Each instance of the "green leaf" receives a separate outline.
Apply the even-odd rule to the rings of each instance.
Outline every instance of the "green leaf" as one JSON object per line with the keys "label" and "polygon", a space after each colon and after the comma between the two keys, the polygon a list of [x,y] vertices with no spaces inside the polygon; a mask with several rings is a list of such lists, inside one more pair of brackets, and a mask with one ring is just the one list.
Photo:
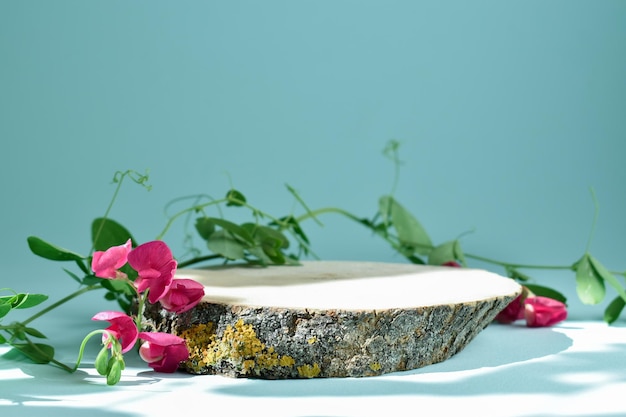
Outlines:
{"label": "green leaf", "polygon": [[122,298],[118,298],[118,304],[124,313],[125,312],[127,315],[131,315],[131,308],[133,304],[134,300],[126,301]]}
{"label": "green leaf", "polygon": [[558,291],[551,288],[539,285],[533,284],[524,283],[523,285],[534,294],[537,296],[541,296],[550,298],[561,302],[566,304],[567,298],[563,294]]}
{"label": "green leaf", "polygon": [[0,344],[3,344],[7,342],[7,339],[3,336],[0,334]]}
{"label": "green leaf", "polygon": [[218,230],[212,234],[210,238],[207,241],[207,248],[213,252],[221,255],[228,259],[235,260],[240,259],[244,259],[246,246],[243,245],[240,241],[235,239],[229,233],[224,230]]}
{"label": "green leaf", "polygon": [[274,263],[272,259],[271,258],[267,256],[262,247],[258,246],[254,246],[256,247],[251,247],[246,250],[251,254],[249,255],[251,255],[257,258],[259,262],[263,265],[271,264]]}
{"label": "green leaf", "polygon": [[460,261],[460,263],[464,266],[466,266],[466,261],[464,253],[461,247],[461,246],[459,239],[455,240],[454,251],[455,258]]}
{"label": "green leaf", "polygon": [[41,294],[37,294],[20,293],[10,296],[0,296],[0,303],[6,304],[10,305],[11,308],[22,309],[33,307],[43,302],[48,299],[48,296]]}
{"label": "green leaf", "polygon": [[293,216],[289,216],[281,218],[281,221],[287,223],[294,233],[302,239],[302,241],[309,245],[310,242],[308,236],[306,235],[298,222]]}
{"label": "green leaf", "polygon": [[129,284],[124,281],[105,279],[101,279],[101,283],[104,288],[112,292],[117,293],[129,295],[134,295],[135,291]]}
{"label": "green leaf", "polygon": [[56,261],[79,261],[85,259],[84,257],[76,253],[49,243],[35,236],[31,236],[26,239],[30,249],[34,254],[46,259]]}
{"label": "green leaf", "polygon": [[399,239],[402,245],[411,247],[417,253],[423,255],[427,255],[432,248],[432,243],[430,238],[418,220],[408,211],[390,196],[383,196],[379,201],[379,207],[380,213],[387,222],[392,224],[397,233]]}
{"label": "green leaf", "polygon": [[1,318],[7,315],[12,309],[10,303],[4,302],[0,300],[0,318]]}
{"label": "green leaf", "polygon": [[290,242],[284,234],[270,227],[251,223],[245,223],[240,226],[254,239],[255,243],[264,244],[269,244],[276,247],[285,249],[289,247]]}
{"label": "green leaf", "polygon": [[35,343],[20,343],[18,344],[12,344],[12,346],[26,356],[35,363],[40,364],[46,364],[50,362],[54,357],[54,347],[45,344]]}
{"label": "green leaf", "polygon": [[84,283],[83,282],[76,274],[69,270],[65,268],[62,269],[73,279],[80,284]]}
{"label": "green leaf", "polygon": [[91,230],[93,246],[95,251],[104,251],[113,246],[119,246],[131,239],[133,248],[137,245],[129,231],[119,223],[108,218],[96,218],[92,223]]}
{"label": "green leaf", "polygon": [[104,280],[101,278],[97,277],[94,275],[86,275],[80,282],[82,285],[89,286],[97,284],[101,284]]}
{"label": "green leaf", "polygon": [[265,243],[261,245],[263,251],[272,261],[275,264],[281,265],[285,263],[285,256],[281,250],[275,245]]}
{"label": "green leaf", "polygon": [[24,332],[34,337],[41,338],[47,338],[45,335],[36,329],[30,327],[26,327],[25,329],[24,327]]}
{"label": "green leaf", "polygon": [[424,265],[425,263],[421,258],[411,254],[412,255],[405,255],[408,260],[412,263],[415,264]]}
{"label": "green leaf", "polygon": [[48,299],[48,296],[43,294],[19,294],[24,296],[18,305],[15,306],[15,308],[22,309],[30,308],[38,305],[44,302]]}
{"label": "green leaf", "polygon": [[[286,236],[280,232],[270,227],[251,223],[245,223],[240,226],[247,231],[253,238],[258,246],[260,246],[264,254],[271,261],[276,264],[285,264],[285,256],[282,250],[288,248],[290,243]],[[254,255],[259,257],[261,261],[265,261],[265,256],[259,256],[259,251],[252,251],[248,248],[249,252]]]}
{"label": "green leaf", "polygon": [[457,260],[456,250],[455,249],[457,240],[453,241],[449,241],[439,245],[432,249],[428,256],[428,265],[441,265],[447,262]]}
{"label": "green leaf", "polygon": [[211,219],[207,217],[201,217],[196,220],[195,227],[199,234],[203,239],[208,240],[211,234],[215,232],[215,223],[211,221]]}
{"label": "green leaf", "polygon": [[253,237],[242,227],[234,223],[224,219],[218,218],[208,218],[211,222],[232,234],[234,236],[238,237],[247,243],[251,245],[255,244]]}
{"label": "green leaf", "polygon": [[603,300],[606,292],[604,281],[600,275],[594,269],[591,262],[591,258],[589,254],[585,254],[575,266],[576,274],[577,293],[581,301],[585,304],[598,304]]}
{"label": "green leaf", "polygon": [[589,256],[590,263],[595,274],[596,274],[603,280],[609,283],[626,302],[626,290],[622,287],[620,283],[609,270],[602,265],[597,259],[592,256]]}
{"label": "green leaf", "polygon": [[4,304],[8,304],[11,308],[14,308],[23,298],[24,294],[15,294],[17,295],[5,296],[0,296],[0,303]]}
{"label": "green leaf", "polygon": [[227,201],[226,206],[232,206],[239,207],[243,206],[246,202],[246,199],[244,195],[240,192],[234,189],[232,189],[227,192],[226,197]]}
{"label": "green leaf", "polygon": [[610,304],[606,308],[604,314],[604,321],[609,324],[613,323],[618,319],[626,305],[626,301],[620,296],[614,298]]}

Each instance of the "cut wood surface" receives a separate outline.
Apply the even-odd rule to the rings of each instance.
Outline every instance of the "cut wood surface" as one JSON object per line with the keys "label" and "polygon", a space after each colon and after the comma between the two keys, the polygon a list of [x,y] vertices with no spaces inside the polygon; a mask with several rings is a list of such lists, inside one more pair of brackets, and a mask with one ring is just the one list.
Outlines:
{"label": "cut wood surface", "polygon": [[521,286],[512,280],[484,270],[389,263],[331,261],[310,261],[298,266],[279,266],[259,267],[239,265],[179,270],[176,278],[191,278],[205,285],[206,295],[202,302],[190,311],[180,314],[169,313],[155,305],[148,308],[145,317],[147,327],[180,335],[187,340],[192,357],[180,367],[190,373],[273,379],[320,377],[362,377],[413,369],[445,360],[462,349],[511,301],[521,292]]}

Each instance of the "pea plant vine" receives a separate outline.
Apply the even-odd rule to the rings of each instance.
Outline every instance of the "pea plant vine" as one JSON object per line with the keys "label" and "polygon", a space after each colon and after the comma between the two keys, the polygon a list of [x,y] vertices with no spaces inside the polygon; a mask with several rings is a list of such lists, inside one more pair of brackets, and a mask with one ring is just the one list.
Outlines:
{"label": "pea plant vine", "polygon": [[[464,267],[470,267],[470,261],[478,261],[502,268],[504,274],[522,284],[535,294],[566,302],[565,295],[547,285],[538,284],[528,271],[539,270],[568,270],[573,273],[577,294],[583,303],[594,305],[603,301],[607,295],[607,286],[615,291],[614,297],[604,312],[604,320],[610,324],[618,319],[626,304],[626,290],[618,277],[626,278],[626,272],[610,271],[589,251],[589,243],[584,253],[568,265],[533,265],[502,261],[463,251],[461,237],[435,244],[424,227],[415,216],[396,199],[395,192],[400,172],[399,145],[398,141],[389,141],[383,152],[393,163],[395,170],[394,181],[390,193],[379,198],[373,216],[364,217],[336,207],[311,208],[291,185],[286,186],[298,209],[282,215],[273,215],[262,210],[248,201],[244,193],[231,186],[222,198],[216,199],[202,195],[174,199],[166,205],[167,210],[184,202],[183,208],[168,215],[167,222],[155,240],[163,240],[170,229],[181,222],[185,230],[184,246],[187,252],[178,257],[179,269],[218,263],[239,262],[260,265],[297,265],[302,258],[317,258],[303,224],[310,222],[322,225],[321,218],[328,215],[337,215],[351,222],[357,223],[376,237],[383,240],[407,261],[416,264],[439,265],[455,262]],[[27,237],[27,242],[32,253],[48,260],[75,266],[62,268],[66,274],[79,284],[79,289],[47,306],[48,297],[43,294],[16,291],[6,288],[0,291],[0,344],[7,344],[21,352],[36,363],[50,363],[71,372],[77,366],[69,366],[56,360],[53,347],[43,342],[45,334],[31,326],[32,322],[84,293],[102,289],[106,299],[116,303],[127,313],[131,314],[136,294],[128,284],[120,281],[97,279],[90,267],[94,251],[102,251],[130,240],[135,248],[138,244],[129,229],[110,217],[111,211],[124,180],[129,180],[149,190],[148,175],[129,170],[115,173],[113,181],[116,186],[111,201],[104,214],[92,221],[90,250],[83,254],[60,247],[36,236]],[[32,309],[36,307],[42,308],[26,320],[5,324],[1,321],[14,309]],[[246,222],[235,222],[229,219],[230,210],[247,211],[250,216]],[[592,231],[598,212],[596,203]],[[202,242],[200,246],[194,243],[198,238]],[[128,269],[127,273],[132,277],[132,270]]]}

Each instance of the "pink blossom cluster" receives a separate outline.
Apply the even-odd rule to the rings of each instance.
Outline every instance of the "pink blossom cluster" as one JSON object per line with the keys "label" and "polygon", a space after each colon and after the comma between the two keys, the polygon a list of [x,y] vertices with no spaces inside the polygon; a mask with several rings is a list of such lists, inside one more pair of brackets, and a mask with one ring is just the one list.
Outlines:
{"label": "pink blossom cluster", "polygon": [[[92,257],[92,269],[97,277],[108,279],[128,279],[127,275],[119,269],[128,263],[139,275],[132,283],[139,295],[144,294],[150,303],[160,303],[166,310],[178,313],[182,313],[194,307],[204,297],[204,287],[195,281],[188,279],[174,279],[177,263],[168,246],[163,242],[158,240],[145,243],[133,249],[130,238],[125,244],[112,247],[104,251],[95,251]],[[182,361],[186,360],[189,355],[184,339],[168,333],[154,332],[140,332],[133,318],[121,312],[106,311],[94,315],[93,320],[109,321],[110,326],[106,329],[108,333],[103,336],[103,344],[109,344],[108,335],[112,335],[120,342],[123,354],[133,348],[138,339],[142,341],[139,351],[140,357],[157,372],[174,372]]]}

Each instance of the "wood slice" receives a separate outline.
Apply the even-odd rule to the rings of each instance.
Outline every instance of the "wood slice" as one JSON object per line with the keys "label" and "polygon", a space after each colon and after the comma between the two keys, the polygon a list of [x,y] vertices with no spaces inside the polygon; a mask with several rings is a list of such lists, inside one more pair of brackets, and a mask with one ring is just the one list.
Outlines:
{"label": "wood slice", "polygon": [[445,360],[461,350],[521,292],[521,286],[512,280],[483,270],[447,267],[436,267],[408,264],[329,261],[310,261],[298,266],[277,266],[261,267],[233,265],[203,269],[183,269],[178,271],[177,278],[191,278],[205,285],[206,297],[194,308],[182,314],[169,313],[156,304],[146,309],[145,324],[151,329],[173,333],[186,338],[191,354],[190,359],[180,365],[182,369],[194,374],[216,374],[228,376],[273,379],[323,377],[363,377],[413,369]]}

